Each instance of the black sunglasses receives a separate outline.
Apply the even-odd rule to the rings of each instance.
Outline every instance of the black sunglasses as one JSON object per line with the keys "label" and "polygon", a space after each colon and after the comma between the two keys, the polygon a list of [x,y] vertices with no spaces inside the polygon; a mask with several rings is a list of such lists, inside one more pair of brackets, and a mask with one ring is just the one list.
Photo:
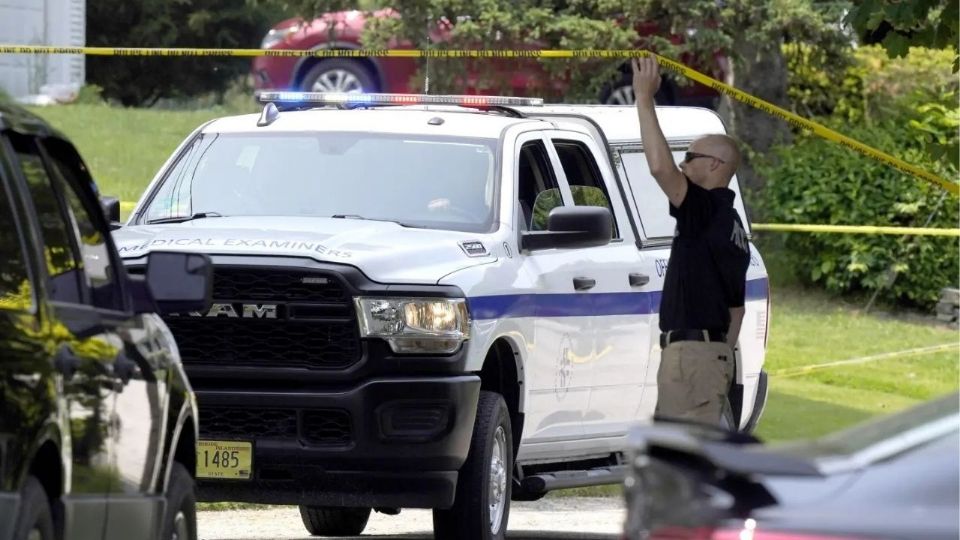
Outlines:
{"label": "black sunglasses", "polygon": [[721,163],[725,163],[725,161],[719,158],[710,155],[693,152],[688,151],[684,153],[684,158],[683,162],[686,163],[698,158],[709,158],[717,160]]}

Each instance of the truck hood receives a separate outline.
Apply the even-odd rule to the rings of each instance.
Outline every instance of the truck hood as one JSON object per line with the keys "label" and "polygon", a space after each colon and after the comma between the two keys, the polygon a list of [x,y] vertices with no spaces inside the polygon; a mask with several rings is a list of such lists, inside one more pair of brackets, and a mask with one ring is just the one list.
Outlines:
{"label": "truck hood", "polygon": [[[492,243],[488,238],[472,233],[411,228],[390,222],[349,219],[256,216],[208,218],[173,224],[141,225],[124,227],[112,232],[118,251],[124,259],[140,258],[152,251],[175,251],[200,252],[212,255],[242,255],[292,257],[308,257],[317,261],[350,265],[359,269],[372,280],[384,283],[435,284],[445,275],[469,267],[496,261]],[[482,242],[485,253],[471,255],[460,245],[465,242]]]}

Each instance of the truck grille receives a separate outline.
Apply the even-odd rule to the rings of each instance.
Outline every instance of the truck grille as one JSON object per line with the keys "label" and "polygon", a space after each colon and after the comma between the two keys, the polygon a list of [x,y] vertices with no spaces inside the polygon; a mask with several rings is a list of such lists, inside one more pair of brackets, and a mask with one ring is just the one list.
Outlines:
{"label": "truck grille", "polygon": [[[351,295],[336,276],[300,270],[244,269],[216,267],[214,271],[214,302],[235,305],[237,317],[219,316],[215,317],[173,316],[164,318],[177,340],[183,362],[187,365],[215,365],[271,368],[344,369],[360,360],[361,346]],[[242,317],[243,303],[277,304],[277,318]]]}
{"label": "truck grille", "polygon": [[206,440],[221,438],[231,440],[299,440],[309,445],[335,447],[349,446],[352,442],[352,433],[349,412],[337,409],[270,409],[218,406],[200,406],[200,427],[201,437]]}

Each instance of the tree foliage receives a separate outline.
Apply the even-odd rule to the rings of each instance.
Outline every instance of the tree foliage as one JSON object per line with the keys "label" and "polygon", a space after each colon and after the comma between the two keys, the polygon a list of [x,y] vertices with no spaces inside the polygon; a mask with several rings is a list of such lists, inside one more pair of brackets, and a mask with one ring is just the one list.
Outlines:
{"label": "tree foliage", "polygon": [[[279,15],[275,6],[255,3],[251,0],[240,2],[229,0],[144,0],[133,2],[125,0],[95,0],[87,3],[87,45],[94,46],[166,47],[238,48],[258,47],[260,40]],[[91,56],[87,59],[87,81],[103,88],[103,96],[128,106],[151,105],[161,98],[191,96],[211,92],[223,92],[232,80],[249,71],[249,60],[241,58],[195,57],[125,57]]]}
{"label": "tree foliage", "polygon": [[[924,47],[940,49],[956,48],[958,43],[958,27],[960,27],[960,3],[954,0],[859,0],[853,7],[846,18],[866,43],[881,43],[891,57],[905,57],[911,47]],[[954,55],[954,73],[960,68],[960,56]]]}
{"label": "tree foliage", "polygon": [[[790,82],[796,106],[821,113],[818,120],[855,138],[945,178],[957,178],[960,149],[960,111],[957,107],[960,84],[948,66],[953,52],[914,48],[906,58],[892,59],[879,47],[867,47],[857,50],[852,66],[838,71],[827,65],[794,72]],[[765,217],[775,222],[955,228],[960,218],[956,198],[939,188],[817,137],[802,135],[790,146],[778,147],[759,165],[769,181],[762,195],[752,201],[764,208]],[[934,305],[941,287],[956,285],[960,255],[955,238],[794,233],[782,236],[793,267],[802,279],[837,292],[882,290],[887,299],[924,307]],[[831,108],[825,109],[820,90],[826,85],[833,88]],[[806,51],[805,56],[815,56],[815,51]]]}

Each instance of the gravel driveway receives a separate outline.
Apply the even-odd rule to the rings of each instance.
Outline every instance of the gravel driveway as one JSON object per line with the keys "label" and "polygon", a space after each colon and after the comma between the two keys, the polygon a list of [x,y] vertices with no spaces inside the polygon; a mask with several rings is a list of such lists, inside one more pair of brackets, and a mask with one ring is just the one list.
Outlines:
{"label": "gravel driveway", "polygon": [[[548,539],[569,540],[614,540],[619,538],[625,514],[622,499],[616,498],[549,498],[534,502],[512,502],[507,537],[513,540],[544,540]],[[268,510],[245,510],[202,512],[198,514],[199,539],[204,540],[257,540],[294,539],[313,540],[302,525],[298,509],[294,507],[278,507]],[[373,512],[363,537],[404,540],[432,539],[432,518],[429,510],[403,510],[399,516],[388,516]]]}

